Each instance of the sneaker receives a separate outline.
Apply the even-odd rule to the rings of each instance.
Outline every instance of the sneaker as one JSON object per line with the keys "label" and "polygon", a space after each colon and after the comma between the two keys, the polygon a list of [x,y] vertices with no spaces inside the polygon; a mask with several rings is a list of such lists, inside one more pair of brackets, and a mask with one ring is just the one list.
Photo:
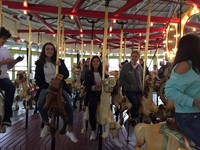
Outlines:
{"label": "sneaker", "polygon": [[90,136],[90,140],[96,140],[96,136],[97,137],[96,131],[92,131]]}
{"label": "sneaker", "polygon": [[6,132],[6,128],[5,125],[0,125],[0,133],[5,133]]}
{"label": "sneaker", "polygon": [[40,137],[43,138],[50,134],[49,130],[49,126],[45,125],[41,132]]}
{"label": "sneaker", "polygon": [[78,140],[73,132],[71,132],[67,131],[66,135],[73,143],[77,143],[78,141]]}
{"label": "sneaker", "polygon": [[3,125],[10,127],[11,125],[11,120],[9,119],[4,119],[2,122]]}

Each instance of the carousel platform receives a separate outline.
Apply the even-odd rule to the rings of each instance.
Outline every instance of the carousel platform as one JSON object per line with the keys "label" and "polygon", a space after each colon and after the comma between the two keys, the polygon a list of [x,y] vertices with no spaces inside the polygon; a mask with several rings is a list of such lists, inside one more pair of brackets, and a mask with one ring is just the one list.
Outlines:
{"label": "carousel platform", "polygon": [[[11,127],[7,128],[6,133],[0,133],[0,150],[48,150],[52,149],[52,145],[51,143],[52,139],[50,135],[44,138],[40,138],[40,133],[42,129],[40,123],[41,125],[41,121],[39,113],[33,114],[33,113],[32,109],[29,113],[28,127],[26,130],[25,125],[25,110],[21,108],[20,109],[20,110],[14,112],[14,116],[12,118],[13,125]],[[100,149],[98,139],[95,141],[90,141],[89,139],[90,135],[90,131],[89,127],[85,134],[81,134],[83,112],[79,112],[77,108],[74,112],[74,130],[77,137],[79,141],[77,144],[73,143],[65,136],[67,135],[61,135],[57,132],[55,138],[56,139],[55,150],[96,150]],[[104,150],[133,150],[134,148],[134,141],[131,141],[127,142],[127,133],[123,125],[119,132],[119,136],[121,143],[122,141],[123,147],[119,148],[113,141],[111,136],[103,140],[102,145],[101,143],[102,148],[101,149]],[[60,123],[62,122],[61,120]]]}

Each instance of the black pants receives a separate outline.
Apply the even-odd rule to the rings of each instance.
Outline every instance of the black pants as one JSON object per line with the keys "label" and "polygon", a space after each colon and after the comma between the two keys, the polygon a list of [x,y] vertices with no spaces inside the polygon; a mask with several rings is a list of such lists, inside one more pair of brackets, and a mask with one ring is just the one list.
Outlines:
{"label": "black pants", "polygon": [[11,116],[12,118],[12,106],[14,98],[15,90],[15,86],[10,79],[6,78],[2,79],[0,79],[0,87],[4,92],[5,90],[5,113],[4,120],[9,120],[10,118]]}
{"label": "black pants", "polygon": [[100,101],[100,93],[94,93],[90,95],[88,95],[89,99],[89,119],[91,127],[92,130],[96,130],[96,119],[97,107]]}

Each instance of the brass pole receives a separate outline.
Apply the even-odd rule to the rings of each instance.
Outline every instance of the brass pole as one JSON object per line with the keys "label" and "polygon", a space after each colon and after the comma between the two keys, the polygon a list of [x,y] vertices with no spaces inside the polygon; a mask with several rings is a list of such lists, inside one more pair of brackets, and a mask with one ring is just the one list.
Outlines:
{"label": "brass pole", "polygon": [[61,57],[63,60],[65,51],[64,46],[64,20],[62,20],[62,28],[61,41]]}
{"label": "brass pole", "polygon": [[82,35],[81,46],[81,64],[83,59],[84,47],[83,36]]}
{"label": "brass pole", "polygon": [[151,11],[152,7],[151,9],[152,5],[151,7],[152,3],[152,0],[149,0],[148,11],[148,17],[147,24],[146,37],[145,50],[145,54],[144,52],[145,56],[144,54],[145,58],[143,72],[143,80],[142,84],[143,82],[142,87],[142,92],[144,89],[145,83],[146,69],[147,63],[148,51],[149,37],[150,29],[151,15],[152,12]]}
{"label": "brass pole", "polygon": [[103,73],[102,78],[104,81],[105,77],[105,63],[106,59],[105,54],[107,46],[107,40],[108,26],[108,10],[109,0],[106,1],[105,9],[105,13],[104,26],[104,31],[103,46],[102,58],[103,68]]}
{"label": "brass pole", "polygon": [[[57,25],[58,23],[57,28],[57,47],[56,45],[57,51],[57,61],[59,58],[60,44],[60,36],[61,22],[61,4],[62,0],[59,0],[58,3],[58,14]],[[57,64],[56,66],[56,75],[58,72],[58,68],[59,68]]]}
{"label": "brass pole", "polygon": [[94,45],[93,38],[91,41],[90,54],[90,61],[92,58],[93,46]]}
{"label": "brass pole", "polygon": [[123,58],[124,62],[126,59],[126,36],[128,35],[125,35],[124,38],[124,60]]}
{"label": "brass pole", "polygon": [[122,60],[122,51],[123,37],[123,23],[121,26],[120,39],[120,46],[119,59],[119,64],[121,64]]}
{"label": "brass pole", "polygon": [[2,22],[2,0],[0,0],[0,26],[1,28],[3,23]]}
{"label": "brass pole", "polygon": [[29,37],[28,52],[28,58],[27,59],[28,63],[27,72],[27,77],[29,83],[30,80],[30,76],[31,62],[30,63],[31,59],[31,52],[32,38],[32,21],[31,23],[32,18],[30,18],[28,22],[29,24]]}
{"label": "brass pole", "polygon": [[153,64],[158,66],[158,50],[159,44],[157,44],[156,51],[154,54],[155,55],[154,58],[153,62],[155,62]]}

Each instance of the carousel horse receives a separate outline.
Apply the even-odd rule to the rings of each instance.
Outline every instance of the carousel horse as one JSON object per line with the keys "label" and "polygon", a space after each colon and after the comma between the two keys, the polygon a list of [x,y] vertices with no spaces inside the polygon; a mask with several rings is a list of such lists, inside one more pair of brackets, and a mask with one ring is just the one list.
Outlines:
{"label": "carousel horse", "polygon": [[140,105],[139,113],[143,115],[144,116],[151,117],[151,115],[158,112],[159,110],[158,106],[157,106],[153,100],[153,93],[155,85],[154,78],[152,78],[149,76],[147,76],[146,79],[144,90],[142,96],[140,97],[140,101],[141,107]]}
{"label": "carousel horse", "polygon": [[[20,109],[18,104],[19,100],[23,100],[24,107],[27,109],[29,109],[29,107],[32,107],[32,102],[34,98],[35,93],[35,89],[32,86],[27,79],[27,77],[25,71],[18,71],[16,77],[15,81],[15,85],[18,89],[17,88],[18,93],[15,99],[16,101],[15,106],[16,104],[16,110]],[[21,85],[21,89],[20,87]]]}
{"label": "carousel horse", "polygon": [[168,65],[163,72],[163,73],[162,77],[164,77],[160,79],[160,82],[158,87],[159,87],[157,91],[158,91],[158,95],[160,96],[161,101],[162,101],[167,112],[167,116],[172,117],[174,116],[175,107],[173,102],[166,97],[164,91],[166,82],[169,78],[171,73],[172,66],[170,65]]}
{"label": "carousel horse", "polygon": [[136,138],[136,141],[135,150],[160,150],[164,149],[169,150],[191,150],[193,149],[189,146],[189,142],[186,138],[186,137],[176,130],[173,130],[168,127],[166,123],[162,122],[162,123],[153,124],[149,124],[141,123],[137,124],[134,129],[134,133]]}
{"label": "carousel horse", "polygon": [[123,146],[119,140],[118,135],[119,130],[121,126],[120,126],[119,122],[114,121],[114,116],[112,111],[110,107],[110,102],[111,94],[116,83],[115,77],[108,77],[110,78],[106,78],[103,85],[103,89],[101,93],[101,99],[98,111],[98,115],[99,121],[102,126],[105,126],[105,130],[102,135],[102,138],[106,138],[107,137],[111,134],[113,138],[113,140],[117,146],[121,147]]}
{"label": "carousel horse", "polygon": [[76,90],[80,90],[81,86],[81,69],[82,68],[78,67],[74,69],[74,74],[75,72],[76,78],[75,85],[74,86]]}
{"label": "carousel horse", "polygon": [[61,86],[62,86],[63,75],[61,74],[57,74],[55,78],[55,79],[52,80],[49,87],[48,86],[46,100],[45,104],[43,108],[48,112],[51,117],[50,126],[50,131],[51,135],[55,135],[56,129],[55,125],[56,119],[56,117],[60,116],[61,117],[63,121],[63,125],[59,132],[61,134],[65,134],[66,130],[67,122],[67,116],[64,108],[65,106],[65,102],[62,96],[62,90]]}
{"label": "carousel horse", "polygon": [[146,121],[150,123],[150,122],[155,123],[162,121],[166,121],[166,119],[173,116],[174,109],[171,109],[171,105],[170,101],[167,105],[167,102],[166,105],[160,104],[162,105],[157,106],[153,100],[153,93],[158,86],[157,78],[152,78],[148,76],[147,75],[146,80],[145,87],[143,93],[143,94],[140,98],[140,102],[141,106],[139,110],[139,112],[144,118],[145,116],[147,120]]}
{"label": "carousel horse", "polygon": [[122,88],[119,85],[119,80],[116,81],[116,86],[115,86],[111,95],[112,99],[112,103],[114,104],[115,108],[115,114],[118,121],[118,115],[120,118],[120,124],[121,126],[124,122],[123,113],[125,110],[129,110],[132,106],[132,104],[131,104],[126,96],[123,96],[122,92]]}
{"label": "carousel horse", "polygon": [[121,118],[123,112],[126,110],[130,109],[132,106],[132,105],[129,101],[126,96],[123,96],[122,92],[122,88],[123,87],[119,86],[119,79],[118,81],[119,75],[119,71],[113,71],[109,73],[111,74],[111,75],[115,77],[116,83],[115,87],[113,88],[113,92],[111,93],[112,103],[114,104],[115,108],[115,112],[118,113],[116,116],[118,117],[118,115],[120,115]]}
{"label": "carousel horse", "polygon": [[[73,69],[73,73],[76,75],[76,79],[74,84],[74,88],[76,92],[76,95],[74,99],[73,106],[75,108],[77,108],[76,103],[77,99],[80,98],[81,83],[81,70],[82,72],[81,67],[81,63],[79,62],[77,66]],[[80,111],[81,109],[81,103],[83,102],[80,102]]]}

